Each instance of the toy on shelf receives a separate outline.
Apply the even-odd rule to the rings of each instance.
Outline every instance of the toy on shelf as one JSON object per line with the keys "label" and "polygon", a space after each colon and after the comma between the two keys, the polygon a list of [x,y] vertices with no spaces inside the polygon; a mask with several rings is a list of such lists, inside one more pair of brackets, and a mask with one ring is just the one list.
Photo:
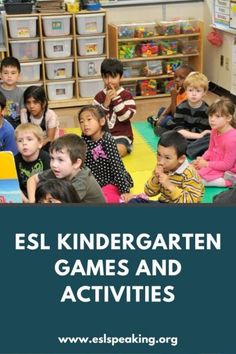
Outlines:
{"label": "toy on shelf", "polygon": [[181,33],[184,34],[191,34],[200,32],[200,31],[197,21],[194,21],[191,20],[187,21],[183,21],[181,24]]}
{"label": "toy on shelf", "polygon": [[170,91],[175,87],[175,83],[174,80],[166,80],[163,82],[164,86],[164,92],[166,93],[170,93]]}
{"label": "toy on shelf", "polygon": [[161,41],[160,42],[160,51],[161,55],[174,55],[178,53],[178,42],[176,41],[167,40],[163,40]]}
{"label": "toy on shelf", "polygon": [[199,48],[198,40],[191,40],[185,39],[180,41],[180,47],[182,54],[197,54],[198,52],[198,46]]}
{"label": "toy on shelf", "polygon": [[142,71],[143,75],[148,76],[158,75],[162,75],[163,74],[163,70],[162,61],[160,60],[155,60],[153,61],[147,61],[144,65],[142,69]]}
{"label": "toy on shelf", "polygon": [[134,36],[134,25],[132,24],[121,24],[123,25],[118,25],[118,34],[119,38],[133,38]]}
{"label": "toy on shelf", "polygon": [[163,62],[164,73],[165,72],[167,74],[173,74],[176,70],[177,68],[183,64],[183,61],[179,59],[175,59],[177,60],[170,60]]}
{"label": "toy on shelf", "polygon": [[130,59],[135,57],[136,55],[135,50],[136,46],[134,44],[130,43],[125,43],[127,44],[123,44],[119,45],[119,59]]}
{"label": "toy on shelf", "polygon": [[137,96],[136,87],[136,83],[126,83],[122,85],[123,87],[124,88],[129,91],[131,92],[129,93],[131,93],[133,97]]}
{"label": "toy on shelf", "polygon": [[157,31],[159,35],[163,35],[167,36],[174,35],[179,35],[181,32],[181,22],[179,21],[160,21],[157,25]]}
{"label": "toy on shelf", "polygon": [[144,80],[140,81],[140,85],[141,95],[143,96],[147,96],[156,95],[157,89],[157,84],[156,80],[152,79],[148,80]]}
{"label": "toy on shelf", "polygon": [[157,56],[159,51],[159,48],[157,43],[152,42],[148,42],[146,43],[142,43],[139,47],[138,52],[139,50],[142,57],[148,57]]}
{"label": "toy on shelf", "polygon": [[135,28],[134,37],[139,38],[145,38],[155,36],[156,33],[155,28],[155,22],[151,22],[153,23],[148,23],[140,24],[136,25]]}

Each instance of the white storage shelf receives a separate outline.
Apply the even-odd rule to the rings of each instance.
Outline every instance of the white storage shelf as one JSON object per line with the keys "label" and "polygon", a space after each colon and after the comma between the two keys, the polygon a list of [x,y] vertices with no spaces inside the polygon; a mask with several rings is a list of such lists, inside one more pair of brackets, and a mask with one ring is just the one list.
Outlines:
{"label": "white storage shelf", "polygon": [[17,57],[21,64],[20,86],[24,89],[31,85],[43,85],[47,93],[49,100],[49,106],[53,108],[79,106],[91,103],[94,96],[99,90],[103,88],[103,82],[100,75],[100,70],[101,64],[107,54],[107,36],[106,13],[105,9],[98,11],[81,11],[77,14],[65,13],[56,13],[48,14],[42,13],[22,15],[6,15],[6,19],[7,55],[11,55]]}

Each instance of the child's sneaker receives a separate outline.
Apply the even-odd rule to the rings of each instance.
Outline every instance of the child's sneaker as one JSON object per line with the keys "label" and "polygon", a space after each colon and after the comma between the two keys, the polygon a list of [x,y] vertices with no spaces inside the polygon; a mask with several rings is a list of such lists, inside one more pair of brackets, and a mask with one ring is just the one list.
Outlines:
{"label": "child's sneaker", "polygon": [[231,182],[232,185],[236,185],[236,174],[232,173],[234,172],[226,171],[224,174],[224,179]]}
{"label": "child's sneaker", "polygon": [[147,122],[150,123],[153,128],[156,124],[156,120],[154,116],[150,116],[147,118]]}

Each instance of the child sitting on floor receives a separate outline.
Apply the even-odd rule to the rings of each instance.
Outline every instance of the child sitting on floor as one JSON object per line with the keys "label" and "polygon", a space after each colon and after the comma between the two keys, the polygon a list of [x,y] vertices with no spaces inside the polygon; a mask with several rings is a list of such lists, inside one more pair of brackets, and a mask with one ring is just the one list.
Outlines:
{"label": "child sitting on floor", "polygon": [[108,131],[106,118],[104,110],[99,106],[94,106],[90,105],[82,108],[78,116],[81,129],[83,134],[82,136],[87,145],[87,151],[85,165],[89,167],[101,187],[107,203],[120,203],[123,194],[128,193],[133,186],[132,178],[126,170],[122,161],[119,155],[117,147],[114,139]]}
{"label": "child sitting on floor", "polygon": [[28,196],[31,203],[35,203],[35,193],[38,183],[43,180],[52,179],[62,179],[69,180],[77,191],[81,203],[106,203],[100,187],[89,168],[85,167],[84,164],[86,153],[86,144],[77,134],[67,134],[58,138],[51,143],[50,148],[50,158],[51,156],[50,165],[51,169],[34,175],[28,179],[27,186]]}
{"label": "child sitting on floor", "polygon": [[118,59],[104,59],[101,65],[101,73],[105,86],[105,88],[97,94],[94,99],[94,104],[99,105],[104,109],[108,123],[108,125],[110,132],[114,138],[121,158],[131,152],[133,140],[133,134],[130,120],[136,112],[136,105],[132,95],[129,91],[120,86],[120,82],[123,75],[123,64]]}
{"label": "child sitting on floor", "polygon": [[15,157],[15,161],[19,182],[22,193],[23,202],[28,202],[27,195],[27,181],[29,177],[37,173],[41,172],[50,168],[50,159],[49,155],[45,150],[41,150],[43,142],[43,132],[41,128],[31,123],[27,123],[21,124],[15,129],[15,136],[18,149],[19,153]]}
{"label": "child sitting on floor", "polygon": [[164,127],[168,121],[173,119],[176,110],[176,106],[186,99],[187,98],[185,90],[183,86],[183,83],[186,78],[190,72],[194,71],[193,70],[189,65],[183,64],[176,69],[174,73],[174,87],[170,90],[171,100],[170,104],[167,108],[161,107],[159,110],[156,115],[148,117],[147,120],[152,126],[154,126],[158,125]]}
{"label": "child sitting on floor", "polygon": [[223,187],[230,186],[235,183],[236,179],[236,137],[235,107],[233,103],[229,98],[221,97],[212,104],[209,109],[209,122],[212,129],[209,147],[202,157],[198,157],[193,163],[203,180],[206,186],[210,186]]}
{"label": "child sitting on floor", "polygon": [[21,115],[21,123],[25,123],[30,122],[41,127],[44,133],[43,146],[43,150],[49,151],[49,147],[51,142],[52,141],[59,136],[59,121],[57,116],[55,112],[48,108],[48,102],[44,88],[41,86],[30,86],[25,90],[24,95],[24,99],[25,109],[22,110]]}
{"label": "child sitting on floor", "polygon": [[204,74],[197,72],[191,72],[184,81],[184,86],[187,96],[187,100],[184,101],[177,106],[173,121],[167,122],[166,128],[156,126],[156,133],[160,135],[167,130],[176,130],[188,140],[187,156],[192,159],[203,154],[207,149],[209,145],[210,133],[211,132],[208,120],[208,104],[203,99],[207,92],[208,88],[208,79]]}
{"label": "child sitting on floor", "polygon": [[[200,177],[193,166],[189,164],[186,157],[187,141],[181,134],[176,131],[170,131],[163,134],[158,142],[157,153],[157,164],[151,176],[146,183],[144,189],[145,194],[150,197],[158,196],[157,201],[161,203],[199,203],[203,195],[204,187]],[[142,197],[132,198],[129,202],[151,202]]]}

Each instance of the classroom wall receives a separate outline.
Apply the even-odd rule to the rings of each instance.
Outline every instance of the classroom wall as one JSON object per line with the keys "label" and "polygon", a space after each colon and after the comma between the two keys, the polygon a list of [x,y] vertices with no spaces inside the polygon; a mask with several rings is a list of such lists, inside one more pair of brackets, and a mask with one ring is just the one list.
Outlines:
{"label": "classroom wall", "polygon": [[[209,80],[229,91],[231,91],[232,67],[232,50],[234,38],[234,35],[221,31],[220,32],[223,37],[223,45],[220,47],[216,47],[212,45],[205,39],[204,46],[204,69],[207,76]],[[204,16],[205,32],[205,36],[213,29],[209,26],[213,23],[212,22],[213,0],[206,0],[204,3]],[[222,54],[224,58],[223,67],[220,64]]]}
{"label": "classroom wall", "polygon": [[162,5],[148,5],[142,6],[124,7],[108,8],[107,10],[108,22],[112,23],[139,22],[151,21],[156,20],[165,20],[181,18],[186,19],[190,17],[201,19],[203,18],[203,2],[196,3],[185,3]]}

